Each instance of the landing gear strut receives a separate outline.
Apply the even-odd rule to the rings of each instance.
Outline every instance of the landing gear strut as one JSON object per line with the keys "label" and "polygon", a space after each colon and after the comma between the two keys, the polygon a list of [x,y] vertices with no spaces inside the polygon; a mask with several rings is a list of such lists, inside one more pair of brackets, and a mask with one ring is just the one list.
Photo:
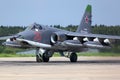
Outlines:
{"label": "landing gear strut", "polygon": [[77,54],[75,53],[71,53],[70,56],[70,61],[73,62],[77,62]]}
{"label": "landing gear strut", "polygon": [[37,55],[36,56],[36,62],[42,62],[43,61],[41,56]]}

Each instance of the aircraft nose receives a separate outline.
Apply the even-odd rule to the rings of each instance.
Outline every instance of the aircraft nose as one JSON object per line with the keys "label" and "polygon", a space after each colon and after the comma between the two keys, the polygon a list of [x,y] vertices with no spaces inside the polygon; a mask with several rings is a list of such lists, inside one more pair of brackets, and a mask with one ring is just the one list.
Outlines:
{"label": "aircraft nose", "polygon": [[23,35],[18,33],[19,34],[17,34],[14,36],[6,40],[6,42],[11,42],[9,41],[14,42],[15,42],[17,38],[24,39],[24,36]]}
{"label": "aircraft nose", "polygon": [[13,37],[6,40],[6,41],[2,43],[2,46],[15,47],[20,47],[21,45],[16,41],[16,37]]}
{"label": "aircraft nose", "polygon": [[32,40],[34,36],[34,32],[30,31],[24,31],[20,33],[19,33],[17,37],[15,38],[18,38],[23,39]]}

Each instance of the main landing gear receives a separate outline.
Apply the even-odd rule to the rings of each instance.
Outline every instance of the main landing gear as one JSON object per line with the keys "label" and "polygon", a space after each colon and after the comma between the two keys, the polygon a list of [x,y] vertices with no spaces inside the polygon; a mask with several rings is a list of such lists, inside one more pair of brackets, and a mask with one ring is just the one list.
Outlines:
{"label": "main landing gear", "polygon": [[63,53],[65,57],[69,58],[71,62],[77,62],[77,58],[78,58],[77,54],[74,52],[65,52],[67,53]]}
{"label": "main landing gear", "polygon": [[70,56],[70,61],[73,62],[77,62],[77,54],[75,53],[71,53]]}

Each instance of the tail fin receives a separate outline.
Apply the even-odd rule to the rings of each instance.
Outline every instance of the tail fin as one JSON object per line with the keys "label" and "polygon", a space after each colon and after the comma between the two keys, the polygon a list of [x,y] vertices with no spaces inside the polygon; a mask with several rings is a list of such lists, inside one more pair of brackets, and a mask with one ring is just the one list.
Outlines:
{"label": "tail fin", "polygon": [[78,28],[76,32],[83,33],[91,33],[91,24],[92,20],[91,22],[92,12],[92,6],[90,5],[89,4],[86,8],[85,12],[81,21],[80,26],[79,24]]}

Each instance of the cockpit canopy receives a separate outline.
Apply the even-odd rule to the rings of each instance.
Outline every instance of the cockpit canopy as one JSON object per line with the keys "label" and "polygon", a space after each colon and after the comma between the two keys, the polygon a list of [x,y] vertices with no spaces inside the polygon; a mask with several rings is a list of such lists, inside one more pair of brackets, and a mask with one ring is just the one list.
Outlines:
{"label": "cockpit canopy", "polygon": [[41,25],[36,23],[35,23],[31,25],[26,28],[26,30],[29,30],[38,31],[43,29]]}

